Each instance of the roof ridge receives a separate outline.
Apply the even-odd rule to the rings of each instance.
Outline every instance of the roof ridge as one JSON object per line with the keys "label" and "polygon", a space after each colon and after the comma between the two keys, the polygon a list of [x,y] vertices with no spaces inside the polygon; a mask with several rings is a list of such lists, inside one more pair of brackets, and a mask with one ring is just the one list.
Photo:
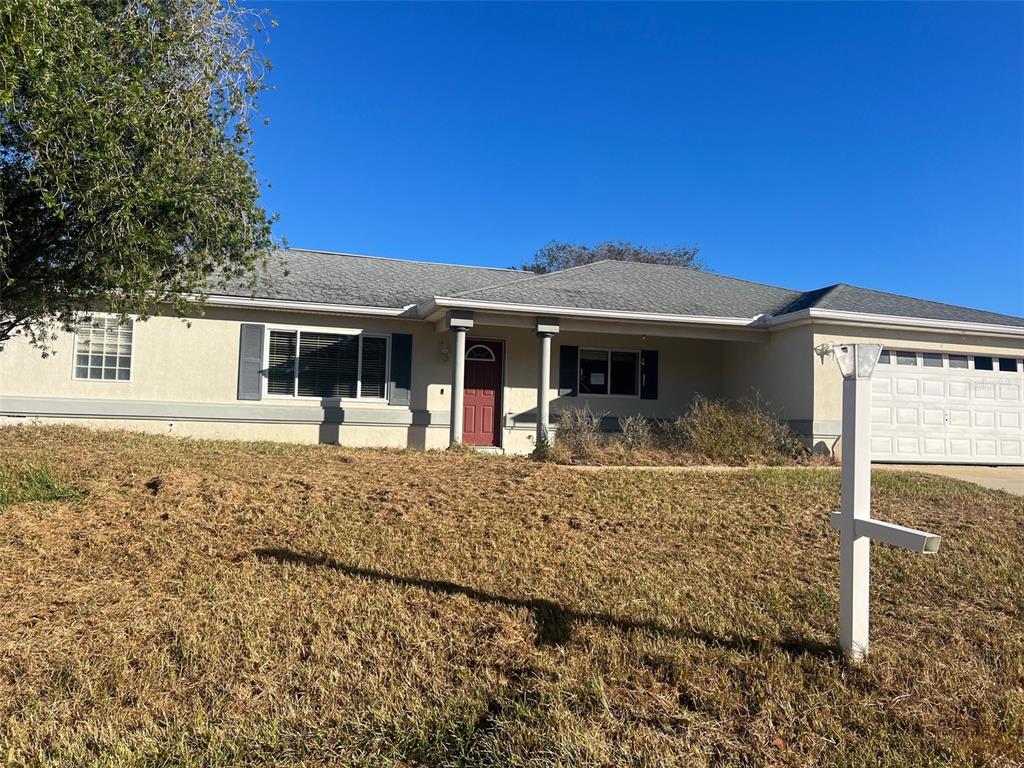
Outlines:
{"label": "roof ridge", "polygon": [[439,262],[378,255],[331,251],[320,249],[300,248],[290,246],[279,250],[288,252],[292,251],[364,259],[369,259],[416,264],[451,267],[504,272],[520,272],[516,269],[468,264],[461,264],[446,262]]}
{"label": "roof ridge", "polygon": [[720,273],[704,267],[698,267],[676,264],[661,264],[648,262],[626,261],[607,259],[603,259],[592,264],[596,264],[604,262],[638,264],[643,266],[666,267],[684,270],[689,270],[701,274],[708,275],[741,283],[767,288],[786,291],[795,294],[802,294],[800,290],[733,276]]}
{"label": "roof ridge", "polygon": [[660,264],[654,263],[603,258],[598,260],[551,272],[540,274],[534,274],[519,280],[511,280],[507,282],[455,294],[450,298],[460,298],[467,297],[473,294],[507,286],[519,284],[525,281],[557,276],[575,270],[597,266],[603,264],[619,264],[638,265],[642,267],[666,267],[678,269],[739,283],[782,291],[792,294],[794,300],[809,293],[794,289],[722,274],[703,267],[697,267],[673,264]]}
{"label": "roof ridge", "polygon": [[526,272],[522,278],[509,281],[488,286],[469,290],[454,294],[450,298],[460,298],[465,297],[470,294],[518,284],[534,280],[561,275],[567,272],[593,266],[604,261],[608,261],[608,259],[603,259],[598,261],[577,265],[560,270],[544,273],[537,273],[527,270],[513,270]]}

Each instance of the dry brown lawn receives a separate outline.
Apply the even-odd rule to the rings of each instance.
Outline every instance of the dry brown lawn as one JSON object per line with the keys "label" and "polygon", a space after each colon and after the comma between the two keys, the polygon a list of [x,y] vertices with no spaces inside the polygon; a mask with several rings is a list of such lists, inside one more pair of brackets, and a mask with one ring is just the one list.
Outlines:
{"label": "dry brown lawn", "polygon": [[877,516],[942,532],[942,552],[932,559],[877,546],[873,558],[873,647],[869,664],[850,669],[836,656],[838,540],[826,517],[838,504],[838,472],[827,469],[763,469],[729,473],[581,472],[561,467],[486,456],[207,442],[68,428],[0,429],[0,562],[0,757],[15,765],[122,766],[293,765],[326,766],[819,766],[1022,765],[1024,754],[1024,499],[940,478],[876,471],[875,508]]}

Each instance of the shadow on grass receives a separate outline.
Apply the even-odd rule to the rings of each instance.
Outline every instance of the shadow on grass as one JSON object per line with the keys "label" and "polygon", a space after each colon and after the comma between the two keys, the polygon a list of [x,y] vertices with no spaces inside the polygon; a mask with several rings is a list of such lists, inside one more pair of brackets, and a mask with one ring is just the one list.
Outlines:
{"label": "shadow on grass", "polygon": [[315,557],[280,548],[256,549],[253,554],[261,560],[330,569],[349,576],[386,584],[421,588],[434,593],[448,595],[463,595],[477,602],[511,608],[524,608],[531,612],[537,626],[537,645],[564,645],[571,640],[574,625],[581,623],[592,623],[626,632],[643,631],[682,640],[695,640],[712,647],[757,654],[760,649],[781,651],[792,657],[807,655],[826,660],[840,660],[842,655],[838,646],[801,638],[787,639],[780,641],[762,641],[752,638],[726,638],[703,632],[669,627],[658,622],[624,619],[606,613],[579,611],[561,605],[553,601],[537,598],[526,599],[493,594],[453,582],[395,575],[375,570],[347,565],[328,558]]}

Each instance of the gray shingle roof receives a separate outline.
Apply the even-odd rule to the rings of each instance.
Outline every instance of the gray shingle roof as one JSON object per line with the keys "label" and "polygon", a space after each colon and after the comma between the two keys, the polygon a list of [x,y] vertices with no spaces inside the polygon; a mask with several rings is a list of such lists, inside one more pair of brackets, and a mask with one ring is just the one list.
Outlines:
{"label": "gray shingle roof", "polygon": [[248,285],[240,284],[216,292],[221,295],[356,306],[398,308],[424,303],[435,297],[559,308],[570,308],[704,317],[751,318],[764,314],[777,316],[812,308],[927,319],[1024,327],[1024,318],[966,308],[842,284],[803,293],[684,267],[604,261],[545,275],[535,275],[516,270],[452,265],[292,249],[275,252],[254,293]]}
{"label": "gray shingle roof", "polygon": [[441,264],[293,249],[276,251],[270,258],[266,272],[258,279],[255,291],[242,282],[215,292],[222,295],[356,306],[400,308],[416,304],[429,297],[494,285],[523,277],[523,272],[515,270]]}
{"label": "gray shingle roof", "polygon": [[495,302],[711,317],[752,318],[761,314],[779,316],[804,309],[815,308],[914,318],[1016,326],[1024,326],[1024,318],[961,307],[841,284],[807,292],[801,292],[737,279],[685,267],[604,261],[564,271],[507,282],[499,286],[463,292],[459,297]]}
{"label": "gray shingle roof", "polygon": [[486,301],[529,304],[549,306],[710,317],[751,318],[797,300],[801,294],[795,291],[746,281],[684,267],[609,261],[602,261],[558,272],[526,278],[494,287],[463,292],[458,297]]}
{"label": "gray shingle roof", "polygon": [[843,284],[838,284],[804,293],[797,301],[779,310],[776,315],[808,308],[814,308],[892,316],[1024,327],[1024,318],[967,308]]}

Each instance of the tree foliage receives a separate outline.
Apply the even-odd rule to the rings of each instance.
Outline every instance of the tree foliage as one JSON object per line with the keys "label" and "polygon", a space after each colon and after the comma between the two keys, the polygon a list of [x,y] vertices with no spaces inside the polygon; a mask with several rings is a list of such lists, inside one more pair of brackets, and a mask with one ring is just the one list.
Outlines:
{"label": "tree foliage", "polygon": [[44,347],[54,326],[71,327],[82,309],[146,316],[162,303],[181,313],[194,310],[211,288],[225,281],[250,278],[273,245],[270,220],[259,203],[260,188],[252,166],[251,128],[269,64],[256,54],[255,35],[265,32],[264,15],[222,0],[0,0],[0,343],[21,332]]}
{"label": "tree foliage", "polygon": [[521,269],[539,274],[543,274],[604,260],[625,261],[656,264],[682,266],[700,269],[702,265],[698,258],[699,249],[695,247],[655,248],[622,242],[603,242],[593,246],[552,241],[536,252],[531,261],[522,264]]}

